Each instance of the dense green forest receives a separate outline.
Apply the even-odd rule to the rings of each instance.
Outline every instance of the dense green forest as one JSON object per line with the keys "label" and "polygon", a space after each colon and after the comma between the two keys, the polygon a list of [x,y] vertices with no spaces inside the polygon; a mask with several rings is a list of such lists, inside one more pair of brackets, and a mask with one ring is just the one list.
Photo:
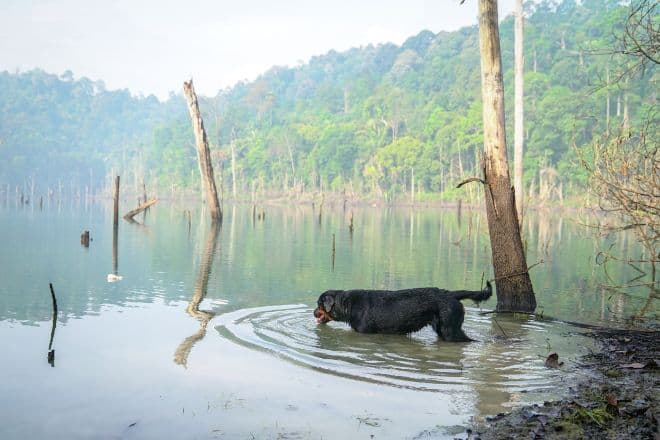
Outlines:
{"label": "dense green forest", "polygon": [[[231,197],[234,180],[239,198],[253,191],[288,192],[341,191],[389,200],[410,195],[412,179],[418,200],[456,197],[455,185],[466,177],[481,175],[482,125],[477,26],[449,32],[422,31],[399,46],[392,44],[371,45],[342,52],[331,51],[297,67],[273,67],[254,81],[241,83],[200,100],[218,179],[222,179],[226,197]],[[82,192],[86,186],[95,191],[108,187],[112,174],[119,174],[136,188],[143,183],[166,196],[172,191],[197,190],[199,181],[191,124],[180,92],[161,103],[154,97],[134,97],[127,90],[107,91],[101,82],[73,78],[70,71],[60,77],[36,70],[22,73],[0,72],[0,185],[28,190],[34,183],[42,193],[48,187]],[[625,21],[627,8],[615,0],[527,2],[525,32],[525,189],[538,203],[581,193],[588,178],[576,159],[575,148],[587,148],[595,138],[622,125],[632,125],[645,118],[656,105],[657,75],[655,66],[633,79],[617,81],[628,60],[610,53]],[[500,24],[508,125],[512,134],[513,118],[513,17],[505,17]]]}

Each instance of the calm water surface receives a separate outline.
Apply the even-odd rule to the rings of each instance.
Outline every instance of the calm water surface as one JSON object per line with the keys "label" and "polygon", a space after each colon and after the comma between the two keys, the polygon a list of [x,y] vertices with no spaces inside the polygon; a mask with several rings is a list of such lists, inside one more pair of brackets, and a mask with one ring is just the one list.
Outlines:
{"label": "calm water surface", "polygon": [[[227,207],[222,228],[213,229],[203,212],[160,203],[137,224],[121,223],[114,248],[110,204],[52,204],[41,209],[0,203],[0,341],[4,358],[0,366],[0,438],[202,438],[452,438],[458,425],[526,403],[550,399],[581,373],[573,361],[592,346],[578,329],[546,320],[487,316],[466,302],[465,332],[478,343],[440,343],[429,328],[409,336],[359,335],[340,323],[317,327],[311,312],[320,292],[330,288],[398,288],[433,285],[453,289],[481,289],[482,273],[492,279],[489,244],[484,213],[447,211],[373,208],[324,210],[322,217],[310,207],[265,207],[265,221],[253,217],[250,207]],[[618,294],[600,287],[607,277],[596,263],[598,251],[612,244],[624,254],[640,253],[631,237],[597,240],[570,218],[531,217],[524,228],[529,264],[543,260],[531,273],[543,315],[584,322],[621,324],[626,317],[642,312],[658,319],[643,290]],[[52,367],[47,360],[52,327],[51,281],[55,287],[59,309],[52,346],[56,355]],[[543,360],[553,350],[567,363],[561,371],[544,369]],[[621,266],[610,266],[608,276],[621,282],[637,276]],[[81,231],[90,230],[93,241],[88,249],[79,245]],[[124,279],[109,284],[106,275],[116,273]],[[350,213],[354,215],[354,234],[348,232]],[[484,311],[494,308],[494,298],[481,306]],[[337,243],[334,263],[332,257],[332,235]]]}

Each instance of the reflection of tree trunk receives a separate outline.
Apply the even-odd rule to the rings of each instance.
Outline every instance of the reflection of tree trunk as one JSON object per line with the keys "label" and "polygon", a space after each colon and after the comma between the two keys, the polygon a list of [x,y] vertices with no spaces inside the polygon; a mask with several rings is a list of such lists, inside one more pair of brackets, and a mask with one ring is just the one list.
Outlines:
{"label": "reflection of tree trunk", "polygon": [[497,310],[502,311],[534,311],[536,302],[530,278],[527,269],[515,206],[515,198],[509,175],[506,151],[504,97],[499,34],[497,14],[497,0],[479,0],[479,28],[480,40],[485,162],[485,197],[493,264],[497,286]]}
{"label": "reflection of tree trunk", "polygon": [[118,225],[115,224],[113,227],[113,231],[112,254],[112,270],[114,275],[118,275]]}
{"label": "reflection of tree trunk", "polygon": [[467,379],[473,384],[473,389],[475,393],[474,408],[477,416],[485,416],[499,413],[511,407],[511,403],[520,401],[520,391],[510,385],[512,376],[529,374],[519,360],[525,358],[525,346],[513,346],[505,341],[508,339],[525,340],[530,338],[528,327],[524,325],[530,321],[526,318],[520,321],[506,317],[498,321],[492,320],[490,333],[504,338],[504,342],[489,344],[471,360],[479,365],[491,364],[494,368],[468,368],[464,369]]}
{"label": "reflection of tree trunk", "polygon": [[193,295],[186,310],[189,315],[197,319],[200,323],[200,329],[194,334],[184,339],[177,348],[174,355],[174,362],[179,365],[186,367],[188,358],[192,349],[197,342],[204,338],[209,321],[215,316],[215,312],[199,310],[199,306],[206,295],[217,243],[220,230],[219,224],[214,222],[209,233],[200,265],[199,272],[194,287]]}

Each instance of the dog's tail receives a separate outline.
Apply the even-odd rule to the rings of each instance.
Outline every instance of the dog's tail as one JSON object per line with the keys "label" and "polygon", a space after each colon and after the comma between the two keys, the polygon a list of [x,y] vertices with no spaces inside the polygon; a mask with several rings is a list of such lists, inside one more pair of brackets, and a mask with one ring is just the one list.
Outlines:
{"label": "dog's tail", "polygon": [[479,291],[467,291],[463,290],[450,292],[453,297],[459,300],[468,299],[472,299],[475,303],[479,303],[487,300],[491,297],[492,293],[492,288],[491,283],[487,280],[487,285],[483,290]]}

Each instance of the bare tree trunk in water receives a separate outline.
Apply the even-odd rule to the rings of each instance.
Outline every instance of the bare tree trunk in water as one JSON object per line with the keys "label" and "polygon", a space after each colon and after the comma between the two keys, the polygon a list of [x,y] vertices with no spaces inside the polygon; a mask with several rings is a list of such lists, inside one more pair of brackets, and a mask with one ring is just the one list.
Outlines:
{"label": "bare tree trunk in water", "polygon": [[184,93],[186,97],[191,118],[197,147],[197,153],[205,189],[207,200],[211,213],[211,217],[213,221],[222,222],[222,210],[218,200],[215,179],[210,154],[207,137],[201,115],[199,111],[197,97],[194,90],[192,79],[183,85]]}
{"label": "bare tree trunk in water", "polygon": [[232,193],[233,199],[235,202],[237,198],[237,194],[236,171],[236,163],[235,146],[234,139],[232,139],[230,144],[231,150],[231,160],[232,182]]}
{"label": "bare tree trunk in water", "polygon": [[116,176],[114,184],[113,205],[113,229],[116,230],[118,226],[118,219],[119,197],[120,176]]}
{"label": "bare tree trunk in water", "polygon": [[485,197],[494,271],[497,284],[497,311],[522,311],[531,312],[535,310],[536,302],[525,259],[515,206],[515,197],[509,176],[506,149],[504,99],[497,8],[497,0],[479,0],[479,25],[483,111],[485,163]]}
{"label": "bare tree trunk in water", "polygon": [[523,45],[523,33],[524,21],[522,0],[516,0],[515,23],[515,76],[514,131],[514,182],[516,207],[519,223],[522,223],[523,215],[523,198],[524,194],[523,185],[523,153],[524,131],[523,116],[524,118],[523,105],[523,87],[524,83],[523,74],[524,68]]}

